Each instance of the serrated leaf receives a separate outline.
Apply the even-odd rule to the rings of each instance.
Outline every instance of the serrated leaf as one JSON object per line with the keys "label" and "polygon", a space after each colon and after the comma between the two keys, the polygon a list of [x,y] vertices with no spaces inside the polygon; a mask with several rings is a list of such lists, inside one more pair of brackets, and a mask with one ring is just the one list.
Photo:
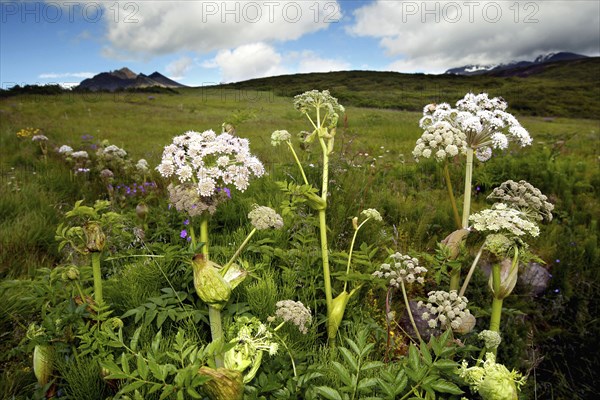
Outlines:
{"label": "serrated leaf", "polygon": [[137,346],[139,341],[139,337],[141,333],[142,327],[140,327],[142,326],[138,327],[134,333],[130,342],[130,347],[133,352],[134,352],[137,350]]}
{"label": "serrated leaf", "polygon": [[323,386],[318,386],[320,387],[316,387],[316,392],[322,396],[329,400],[343,400],[341,396],[338,391],[329,387]]}
{"label": "serrated leaf", "polygon": [[348,349],[344,347],[340,347],[339,350],[346,362],[346,363],[350,365],[352,369],[352,372],[358,372],[358,365],[352,354]]}
{"label": "serrated leaf", "polygon": [[458,368],[458,363],[454,361],[446,359],[441,359],[434,362],[432,365],[438,369],[443,370],[452,370],[456,368]]}
{"label": "serrated leaf", "polygon": [[361,355],[361,352],[357,344],[351,339],[347,338],[346,341],[356,355]]}
{"label": "serrated leaf", "polygon": [[460,394],[464,393],[457,385],[453,383],[440,378],[430,384],[429,386],[438,392],[453,394]]}
{"label": "serrated leaf", "polygon": [[420,362],[418,351],[416,347],[412,344],[409,347],[409,352],[408,365],[410,369],[416,372],[419,368]]}
{"label": "serrated leaf", "polygon": [[187,393],[192,397],[196,399],[201,399],[203,398],[194,388],[190,387],[187,388]]}
{"label": "serrated leaf", "polygon": [[138,355],[137,358],[137,369],[140,376],[143,380],[147,380],[148,376],[148,372],[149,372],[147,363],[146,362],[143,358],[142,356]]}
{"label": "serrated leaf", "polygon": [[162,388],[163,385],[158,383],[154,383],[151,388],[148,390],[147,394],[150,394],[155,392]]}
{"label": "serrated leaf", "polygon": [[135,381],[129,384],[128,384],[121,388],[120,392],[121,394],[130,392],[140,388],[140,387],[144,386],[145,382],[141,381]]}
{"label": "serrated leaf", "polygon": [[376,378],[364,378],[359,381],[357,388],[360,391],[364,391],[376,385],[377,385],[378,382]]}
{"label": "serrated leaf", "polygon": [[366,363],[361,367],[361,371],[369,370],[370,369],[383,367],[385,365],[383,362],[377,361],[371,361]]}
{"label": "serrated leaf", "polygon": [[160,313],[159,313],[156,320],[156,324],[157,328],[161,328],[164,322],[168,315],[167,312],[162,312]]}
{"label": "serrated leaf", "polygon": [[121,358],[121,364],[123,372],[127,374],[130,374],[129,363],[128,358],[126,353],[122,353]]}
{"label": "serrated leaf", "polygon": [[423,357],[423,359],[426,365],[430,366],[432,363],[432,358],[427,345],[423,340],[421,340],[420,345],[420,350]]}
{"label": "serrated leaf", "polygon": [[165,380],[166,376],[161,369],[159,365],[152,357],[148,357],[148,367],[151,372],[156,379],[163,381]]}
{"label": "serrated leaf", "polygon": [[341,363],[334,361],[333,360],[332,365],[332,366],[335,371],[344,384],[351,387],[353,383],[350,374],[346,368],[346,367],[341,364]]}

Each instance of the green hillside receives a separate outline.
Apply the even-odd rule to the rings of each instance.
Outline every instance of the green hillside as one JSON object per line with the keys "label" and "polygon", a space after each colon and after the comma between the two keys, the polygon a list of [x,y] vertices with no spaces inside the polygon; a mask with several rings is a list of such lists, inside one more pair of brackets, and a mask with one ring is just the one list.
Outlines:
{"label": "green hillside", "polygon": [[493,96],[503,96],[508,102],[512,110],[521,114],[540,116],[565,116],[583,118],[594,118],[600,114],[600,57],[579,60],[550,63],[538,68],[526,77],[513,76],[505,77],[487,75],[471,76],[408,74],[392,72],[357,71],[299,74],[256,79],[221,86],[227,88],[250,90],[270,91],[277,95],[289,97],[314,88],[328,88],[343,104],[356,106],[420,111],[424,105],[433,102],[454,102],[463,97],[466,92],[486,92]]}

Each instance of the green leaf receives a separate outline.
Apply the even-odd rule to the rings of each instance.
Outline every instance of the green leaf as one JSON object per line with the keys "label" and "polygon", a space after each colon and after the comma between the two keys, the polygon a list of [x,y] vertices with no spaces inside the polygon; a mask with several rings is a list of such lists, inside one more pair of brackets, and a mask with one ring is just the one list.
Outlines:
{"label": "green leaf", "polygon": [[187,388],[187,393],[192,397],[196,399],[202,399],[202,397],[194,388],[190,387]]}
{"label": "green leaf", "polygon": [[460,394],[464,393],[457,385],[451,382],[445,380],[440,378],[433,382],[429,386],[438,392],[453,394]]}
{"label": "green leaf", "polygon": [[148,366],[151,372],[155,378],[159,380],[164,382],[165,378],[166,378],[166,374],[164,374],[159,365],[152,357],[148,357]]}
{"label": "green leaf", "polygon": [[361,367],[361,371],[369,370],[370,369],[383,367],[385,365],[383,362],[377,361],[371,361],[366,363]]}
{"label": "green leaf", "polygon": [[340,347],[339,350],[346,362],[346,363],[350,365],[352,369],[352,372],[356,372],[355,373],[359,371],[357,362],[354,358],[352,354],[348,349],[344,347]]}
{"label": "green leaf", "polygon": [[332,365],[332,366],[335,371],[345,385],[352,387],[353,382],[351,377],[347,369],[341,363],[334,361],[333,360]]}
{"label": "green leaf", "polygon": [[316,392],[322,396],[329,400],[343,400],[341,396],[338,391],[329,387],[323,386],[318,386],[320,387],[316,387]]}
{"label": "green leaf", "polygon": [[370,388],[376,385],[377,385],[378,381],[376,378],[362,378],[359,383],[357,387],[359,391],[365,391]]}
{"label": "green leaf", "polygon": [[141,325],[140,327],[138,327],[134,333],[132,338],[130,342],[130,347],[133,352],[134,352],[137,350],[137,346],[139,341],[139,337],[142,329]]}
{"label": "green leaf", "polygon": [[130,392],[140,388],[140,387],[144,386],[145,382],[143,381],[135,381],[123,387],[120,391],[121,394]]}
{"label": "green leaf", "polygon": [[121,365],[124,373],[129,374],[130,374],[129,363],[129,361],[126,353],[122,353],[121,358]]}
{"label": "green leaf", "polygon": [[140,375],[140,376],[143,380],[147,380],[148,376],[148,372],[149,372],[147,363],[146,362],[141,355],[137,355],[137,369]]}
{"label": "green leaf", "polygon": [[441,359],[436,361],[433,363],[433,366],[440,370],[452,370],[456,368],[459,366],[457,362],[451,360],[445,359]]}
{"label": "green leaf", "polygon": [[348,338],[346,340],[349,345],[356,355],[361,355],[361,351],[356,343],[352,340]]}
{"label": "green leaf", "polygon": [[418,351],[416,347],[411,343],[409,347],[409,354],[408,365],[410,369],[416,372],[419,368],[420,362]]}
{"label": "green leaf", "polygon": [[426,365],[431,366],[432,362],[432,358],[427,345],[423,340],[421,340],[420,345],[420,350],[423,357],[423,359]]}

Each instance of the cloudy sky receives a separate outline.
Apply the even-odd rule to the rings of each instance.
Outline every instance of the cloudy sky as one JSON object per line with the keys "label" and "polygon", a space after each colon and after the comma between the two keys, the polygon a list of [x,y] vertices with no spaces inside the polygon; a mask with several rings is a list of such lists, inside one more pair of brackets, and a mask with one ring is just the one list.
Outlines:
{"label": "cloudy sky", "polygon": [[0,0],[0,84],[5,88],[18,84],[77,83],[100,72],[114,70],[126,66],[134,71],[149,74],[156,71],[190,86],[239,81],[257,77],[308,72],[323,72],[341,70],[366,70],[441,73],[449,68],[470,64],[492,64],[516,60],[530,60],[543,53],[567,51],[593,56],[600,56],[600,2],[594,0],[480,1],[337,0],[205,1],[88,1],[66,0],[38,2]]}

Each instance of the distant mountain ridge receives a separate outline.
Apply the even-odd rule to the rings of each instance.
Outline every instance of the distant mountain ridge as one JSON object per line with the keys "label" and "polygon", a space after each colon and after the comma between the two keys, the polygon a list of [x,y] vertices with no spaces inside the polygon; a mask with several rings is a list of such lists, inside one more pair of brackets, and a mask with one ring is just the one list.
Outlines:
{"label": "distant mountain ridge", "polygon": [[75,88],[79,90],[102,91],[112,91],[128,89],[156,87],[169,88],[180,88],[185,86],[157,72],[147,75],[141,73],[137,74],[132,71],[129,68],[125,67],[118,70],[107,72],[103,72],[92,77],[84,80]]}
{"label": "distant mountain ridge", "polygon": [[474,64],[448,69],[444,74],[459,75],[481,75],[490,73],[495,74],[502,71],[504,76],[511,74],[506,72],[508,71],[526,67],[560,61],[576,60],[578,59],[589,58],[588,56],[567,52],[558,52],[556,53],[550,53],[538,56],[532,61],[515,61],[507,63],[487,65],[474,65]]}

